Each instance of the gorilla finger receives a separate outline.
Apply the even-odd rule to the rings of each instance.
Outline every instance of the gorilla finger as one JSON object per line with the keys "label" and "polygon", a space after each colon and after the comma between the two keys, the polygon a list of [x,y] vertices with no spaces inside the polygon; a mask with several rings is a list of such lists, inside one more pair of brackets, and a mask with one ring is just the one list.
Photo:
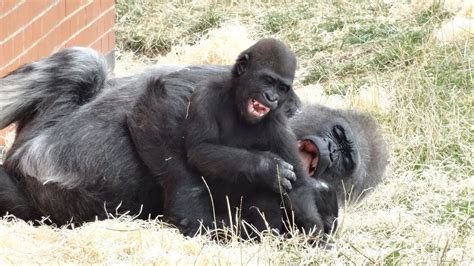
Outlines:
{"label": "gorilla finger", "polygon": [[292,186],[291,182],[286,179],[282,179],[280,182],[282,190],[282,192],[287,193],[292,190]]}
{"label": "gorilla finger", "polygon": [[288,169],[292,171],[293,171],[294,168],[293,165],[290,164],[282,160],[279,160],[278,164],[279,164],[280,169]]}
{"label": "gorilla finger", "polygon": [[291,181],[296,181],[296,175],[293,171],[287,170],[283,170],[281,173],[281,175],[282,177]]}

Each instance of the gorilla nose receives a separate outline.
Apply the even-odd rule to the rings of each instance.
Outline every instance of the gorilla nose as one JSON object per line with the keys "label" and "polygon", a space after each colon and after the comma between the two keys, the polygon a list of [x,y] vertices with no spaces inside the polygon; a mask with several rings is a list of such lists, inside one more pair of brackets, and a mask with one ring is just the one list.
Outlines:
{"label": "gorilla nose", "polygon": [[265,91],[264,93],[265,99],[271,103],[274,103],[278,101],[279,99],[278,95],[270,91]]}
{"label": "gorilla nose", "polygon": [[334,160],[333,156],[334,151],[332,146],[333,146],[331,141],[328,141],[328,146],[327,144],[329,154],[329,158],[331,163],[332,164]]}

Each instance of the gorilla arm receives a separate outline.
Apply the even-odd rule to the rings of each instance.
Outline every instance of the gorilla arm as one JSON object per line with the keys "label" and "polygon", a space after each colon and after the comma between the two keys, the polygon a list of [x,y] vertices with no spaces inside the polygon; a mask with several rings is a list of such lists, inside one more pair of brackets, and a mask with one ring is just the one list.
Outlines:
{"label": "gorilla arm", "polygon": [[[220,106],[228,106],[232,103],[222,103],[227,98],[223,95],[209,93],[207,89],[197,89],[193,95],[189,109],[189,115],[186,127],[185,136],[189,162],[193,165],[205,176],[211,178],[225,178],[227,182],[239,183],[239,177],[244,176],[250,183],[259,184],[264,184],[276,192],[280,192],[280,184],[285,191],[291,190],[291,181],[296,179],[292,165],[286,162],[273,153],[248,150],[244,148],[227,146],[220,144],[219,122],[231,120],[235,113],[214,109]],[[278,172],[282,178],[280,181],[276,178]],[[214,115],[219,112],[219,117]]]}
{"label": "gorilla arm", "polygon": [[[270,183],[273,191],[282,193],[288,212],[294,212],[295,219],[294,224],[308,232],[315,229],[319,232],[330,233],[334,220],[338,215],[337,199],[333,190],[327,186],[321,187],[320,182],[309,178],[300,163],[295,137],[289,128],[280,126],[272,127],[271,134],[267,134],[270,143],[279,143],[271,146],[271,153],[221,145],[220,138],[225,138],[225,130],[219,128],[219,123],[224,123],[232,119],[226,116],[225,108],[216,110],[216,106],[222,106],[222,102],[226,101],[225,97],[221,97],[217,94],[206,94],[204,89],[199,89],[195,93],[191,102],[198,105],[191,104],[189,111],[189,119],[186,130],[186,139],[188,147],[188,160],[206,177],[223,179],[227,182],[240,183],[239,177],[244,176],[248,178],[250,183],[258,184],[263,182],[267,188]],[[244,141],[239,141],[240,135],[237,126],[231,133],[238,143],[242,146]],[[282,166],[287,166],[292,178],[290,179]],[[203,104],[199,97],[205,97],[205,101],[217,104]],[[216,114],[219,110],[219,116],[210,119],[209,115]],[[250,141],[251,137],[246,137],[246,141]],[[258,129],[262,129],[257,126],[252,126]],[[240,127],[246,127],[240,123]],[[290,218],[294,216],[290,214]]]}

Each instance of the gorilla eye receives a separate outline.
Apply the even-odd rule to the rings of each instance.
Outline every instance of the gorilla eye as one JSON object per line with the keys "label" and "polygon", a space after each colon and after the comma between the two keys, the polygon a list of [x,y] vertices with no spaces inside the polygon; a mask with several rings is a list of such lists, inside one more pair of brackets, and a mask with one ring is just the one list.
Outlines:
{"label": "gorilla eye", "polygon": [[341,142],[346,140],[346,137],[344,133],[344,129],[341,126],[337,125],[333,127],[333,133],[335,137],[338,142]]}
{"label": "gorilla eye", "polygon": [[354,168],[354,164],[350,157],[348,156],[344,156],[343,159],[343,165],[345,169],[349,171],[353,169]]}
{"label": "gorilla eye", "polygon": [[264,78],[263,78],[266,84],[269,85],[274,85],[275,81],[272,77],[268,76],[264,76]]}
{"label": "gorilla eye", "polygon": [[288,92],[290,89],[290,87],[286,85],[281,85],[277,88],[280,88],[278,89],[284,92]]}

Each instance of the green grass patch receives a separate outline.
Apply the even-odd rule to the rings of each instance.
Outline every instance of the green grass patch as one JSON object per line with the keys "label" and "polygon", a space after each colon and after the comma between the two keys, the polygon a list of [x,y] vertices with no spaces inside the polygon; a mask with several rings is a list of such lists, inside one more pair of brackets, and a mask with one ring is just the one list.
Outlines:
{"label": "green grass patch", "polygon": [[263,28],[266,31],[273,34],[278,32],[288,27],[295,26],[297,22],[291,15],[290,13],[286,12],[277,11],[273,11],[264,17]]}
{"label": "green grass patch", "polygon": [[343,42],[351,45],[356,44],[363,44],[375,41],[376,40],[383,40],[387,39],[397,33],[397,29],[394,25],[390,24],[370,24],[366,25],[354,27],[351,27],[349,31],[346,35]]}
{"label": "green grass patch", "polygon": [[212,6],[208,8],[205,8],[201,15],[199,15],[197,20],[190,28],[189,33],[192,34],[202,35],[207,33],[210,29],[217,28],[218,28],[225,19],[224,14],[221,10],[219,10],[213,6]]}
{"label": "green grass patch", "polygon": [[342,62],[332,62],[317,64],[311,68],[308,74],[303,78],[302,83],[303,85],[307,85],[312,83],[321,82],[326,82],[332,80],[339,80],[352,77],[359,74],[363,73],[367,70],[365,61],[353,58],[349,58]]}
{"label": "green grass patch", "polygon": [[420,12],[415,16],[416,22],[419,24],[438,24],[443,21],[447,18],[453,15],[453,14],[443,9],[442,5],[442,1],[437,1],[439,2],[435,2],[432,6],[427,9]]}
{"label": "green grass patch", "polygon": [[311,12],[313,8],[311,4],[303,2],[304,3],[299,3],[294,6],[291,6],[288,8],[275,7],[275,5],[271,6],[266,6],[270,8],[262,13],[261,17],[260,22],[265,33],[274,34],[278,33],[282,31],[286,31],[290,30],[298,25],[298,22],[312,17],[314,14]]}
{"label": "green grass patch", "polygon": [[120,50],[128,50],[145,56],[152,57],[165,54],[170,51],[172,46],[180,44],[194,44],[211,29],[219,27],[226,19],[225,15],[226,6],[190,6],[185,3],[175,2],[156,2],[154,1],[147,3],[139,1],[123,0],[116,0],[117,23],[116,28],[117,44]]}
{"label": "green grass patch", "polygon": [[346,22],[341,19],[342,18],[336,17],[328,17],[317,27],[328,32],[334,32],[338,30],[340,30],[344,28]]}
{"label": "green grass patch", "polygon": [[474,203],[471,198],[471,200],[466,199],[462,200],[463,199],[459,199],[455,200],[452,200],[448,202],[445,206],[445,207],[448,212],[452,214],[452,217],[456,216],[458,212],[459,213],[469,216],[470,216],[474,215]]}
{"label": "green grass patch", "polygon": [[385,70],[398,67],[404,67],[413,64],[417,58],[422,54],[422,42],[426,32],[420,31],[406,31],[386,39],[386,41],[376,48],[377,50],[371,63],[379,70]]}

